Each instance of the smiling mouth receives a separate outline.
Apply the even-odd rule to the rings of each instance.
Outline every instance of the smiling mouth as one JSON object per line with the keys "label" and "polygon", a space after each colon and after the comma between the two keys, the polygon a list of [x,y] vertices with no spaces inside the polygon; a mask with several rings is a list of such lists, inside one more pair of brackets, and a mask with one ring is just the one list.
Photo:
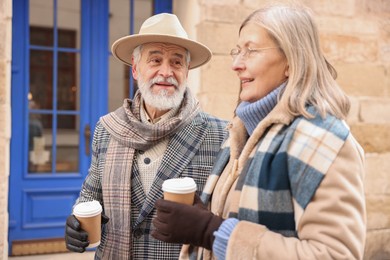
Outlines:
{"label": "smiling mouth", "polygon": [[252,82],[255,80],[253,79],[243,79],[242,81],[241,79],[241,84],[250,83],[248,82]]}
{"label": "smiling mouth", "polygon": [[175,87],[175,85],[170,83],[162,82],[158,82],[160,83],[155,83],[155,85],[165,87]]}

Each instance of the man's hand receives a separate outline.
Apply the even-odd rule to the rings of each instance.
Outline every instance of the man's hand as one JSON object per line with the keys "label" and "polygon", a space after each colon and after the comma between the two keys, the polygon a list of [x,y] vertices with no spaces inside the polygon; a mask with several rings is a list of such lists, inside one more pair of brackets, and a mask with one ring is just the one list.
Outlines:
{"label": "man's hand", "polygon": [[155,206],[157,210],[157,217],[152,221],[156,229],[152,232],[152,236],[157,239],[166,242],[173,243],[190,244],[203,247],[207,249],[211,250],[214,239],[213,232],[217,230],[224,220],[220,217],[215,215],[206,208],[198,196],[196,196],[194,205],[188,205],[160,199],[156,201]]}
{"label": "man's hand", "polygon": [[84,252],[87,246],[89,245],[88,236],[87,232],[81,229],[80,223],[76,218],[74,215],[71,215],[67,218],[66,223],[65,234],[66,248],[71,251],[80,253]]}
{"label": "man's hand", "polygon": [[[81,229],[80,223],[74,215],[71,215],[67,218],[66,223],[65,234],[66,248],[71,251],[81,253],[85,251],[87,246],[89,245],[88,237],[88,233],[85,231]],[[109,220],[109,218],[103,214],[102,215],[102,224],[106,224]]]}

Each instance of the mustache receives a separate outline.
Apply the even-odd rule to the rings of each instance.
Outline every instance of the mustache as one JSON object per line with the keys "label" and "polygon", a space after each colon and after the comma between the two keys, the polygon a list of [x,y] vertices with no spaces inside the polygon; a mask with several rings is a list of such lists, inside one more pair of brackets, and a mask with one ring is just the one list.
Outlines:
{"label": "mustache", "polygon": [[179,84],[175,78],[171,77],[155,76],[157,77],[155,77],[149,81],[149,87],[153,85],[154,84],[164,83],[168,83],[174,85],[177,89],[179,86]]}

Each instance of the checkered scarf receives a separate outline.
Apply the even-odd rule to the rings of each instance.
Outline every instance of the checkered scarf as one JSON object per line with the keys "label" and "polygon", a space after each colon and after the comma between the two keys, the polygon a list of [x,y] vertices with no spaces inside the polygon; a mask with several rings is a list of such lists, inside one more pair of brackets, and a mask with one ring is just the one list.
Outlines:
{"label": "checkered scarf", "polygon": [[192,95],[188,88],[177,115],[162,122],[152,125],[142,123],[140,117],[141,96],[138,91],[133,100],[126,99],[123,106],[115,111],[101,118],[102,124],[112,136],[107,148],[105,165],[102,180],[102,188],[105,214],[111,217],[106,226],[107,231],[105,239],[105,245],[101,259],[131,259],[131,183],[131,174],[135,150],[146,150],[156,144],[162,139],[175,133],[183,128],[190,123],[197,114],[199,110],[199,105],[197,100]]}
{"label": "checkered scarf", "polygon": [[[306,108],[315,118],[307,119],[302,116],[293,117],[281,112],[281,108],[277,106],[267,117],[260,122],[251,136],[247,139],[246,130],[242,121],[238,118],[233,119],[229,133],[229,138],[222,147],[217,157],[201,197],[204,202],[209,203],[213,194],[213,212],[225,218],[232,217],[263,225],[269,229],[285,236],[297,236],[297,224],[300,220],[295,218],[295,208],[303,212],[311,200],[325,175],[337,156],[349,133],[348,129],[341,120],[329,115],[323,119],[313,107]],[[179,259],[212,259],[212,252],[184,244]],[[217,183],[224,183],[216,191]],[[295,207],[293,201],[297,202]]]}

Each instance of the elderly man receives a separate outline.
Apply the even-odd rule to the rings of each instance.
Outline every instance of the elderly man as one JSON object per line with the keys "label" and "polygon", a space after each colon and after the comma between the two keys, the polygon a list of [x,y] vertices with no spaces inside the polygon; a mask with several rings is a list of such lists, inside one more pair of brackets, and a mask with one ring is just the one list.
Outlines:
{"label": "elderly man", "polygon": [[[213,164],[215,157],[224,138],[226,122],[201,112],[198,103],[187,86],[187,78],[189,70],[201,66],[210,60],[212,52],[205,46],[189,39],[176,16],[171,14],[160,14],[151,17],[144,22],[138,34],[124,37],[116,41],[112,47],[113,55],[126,64],[132,66],[133,77],[138,81],[138,91],[133,100],[126,99],[122,107],[102,117],[97,124],[92,145],[93,155],[90,169],[82,188],[77,203],[94,200],[99,201],[103,206],[101,243],[96,251],[95,259],[178,259],[181,244],[170,244],[156,240],[150,234],[154,227],[151,222],[156,213],[154,206],[155,201],[163,196],[161,188],[163,180],[178,177],[192,177],[197,183],[198,191],[202,190]],[[67,218],[65,239],[67,248],[72,251],[83,252],[89,244],[88,235],[82,228],[73,214]]]}

